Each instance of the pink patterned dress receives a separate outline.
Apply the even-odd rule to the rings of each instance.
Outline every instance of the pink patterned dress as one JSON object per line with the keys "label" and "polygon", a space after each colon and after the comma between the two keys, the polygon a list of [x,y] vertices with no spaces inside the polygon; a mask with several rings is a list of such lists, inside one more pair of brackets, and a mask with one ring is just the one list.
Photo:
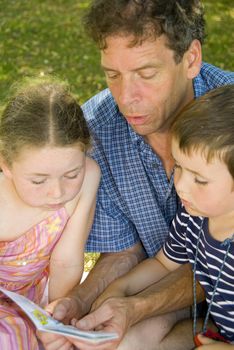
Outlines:
{"label": "pink patterned dress", "polygon": [[[24,295],[36,303],[40,304],[47,284],[49,272],[49,262],[52,251],[60,237],[69,218],[65,208],[61,208],[50,216],[40,222],[14,241],[6,242],[0,242],[0,286],[11,291]],[[39,350],[39,345],[35,333],[35,329],[28,319],[25,317],[17,306],[0,292],[0,349],[5,350]]]}

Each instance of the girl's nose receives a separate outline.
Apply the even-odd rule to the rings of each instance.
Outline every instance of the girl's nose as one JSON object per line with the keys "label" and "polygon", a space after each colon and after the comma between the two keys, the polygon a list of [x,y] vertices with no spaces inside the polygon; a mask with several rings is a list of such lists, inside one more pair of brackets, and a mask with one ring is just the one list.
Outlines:
{"label": "girl's nose", "polygon": [[62,187],[59,181],[56,181],[51,187],[48,192],[49,196],[55,199],[57,199],[61,198],[61,197],[63,193]]}

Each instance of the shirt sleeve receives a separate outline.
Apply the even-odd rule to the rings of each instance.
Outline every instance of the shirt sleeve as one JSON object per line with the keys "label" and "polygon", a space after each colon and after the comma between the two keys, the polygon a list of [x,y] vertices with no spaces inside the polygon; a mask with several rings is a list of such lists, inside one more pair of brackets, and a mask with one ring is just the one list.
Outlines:
{"label": "shirt sleeve", "polygon": [[187,225],[189,218],[189,216],[182,207],[180,207],[173,221],[169,231],[169,234],[165,242],[163,247],[163,251],[166,257],[175,262],[180,264],[184,264],[188,262],[190,262],[189,261],[186,248],[186,239]]}

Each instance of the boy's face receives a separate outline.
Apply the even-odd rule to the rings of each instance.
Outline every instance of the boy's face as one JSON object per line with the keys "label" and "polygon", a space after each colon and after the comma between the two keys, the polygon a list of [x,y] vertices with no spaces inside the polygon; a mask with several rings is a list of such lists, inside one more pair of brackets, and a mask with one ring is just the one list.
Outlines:
{"label": "boy's face", "polygon": [[206,159],[199,150],[195,152],[192,151],[190,156],[186,155],[179,148],[178,143],[173,137],[172,144],[172,155],[175,161],[175,170],[174,181],[177,193],[179,196],[187,212],[191,215],[209,217],[217,217],[234,212],[234,182],[232,177],[228,170],[227,165],[217,157],[215,157],[208,163]]}
{"label": "boy's face", "polygon": [[56,210],[72,200],[79,192],[83,182],[85,171],[85,156],[78,145],[68,147],[50,147],[23,149],[20,153],[19,157],[13,162],[11,167],[4,165],[2,167],[4,173],[11,181],[19,198],[28,205],[34,207],[40,207],[49,210]]}

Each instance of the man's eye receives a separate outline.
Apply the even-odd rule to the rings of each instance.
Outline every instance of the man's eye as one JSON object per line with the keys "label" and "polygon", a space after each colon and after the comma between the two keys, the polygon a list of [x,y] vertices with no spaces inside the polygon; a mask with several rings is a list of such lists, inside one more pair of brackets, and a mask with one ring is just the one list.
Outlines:
{"label": "man's eye", "polygon": [[139,76],[140,74],[141,78],[146,79],[150,79],[156,76],[157,73],[156,70],[152,69],[149,69],[145,70],[139,71]]}
{"label": "man's eye", "polygon": [[106,74],[107,79],[113,80],[118,78],[118,74]]}
{"label": "man's eye", "polygon": [[148,80],[146,79],[151,79],[155,77],[156,73],[150,73],[152,74],[148,73],[145,73],[141,74],[141,76],[142,78]]}

